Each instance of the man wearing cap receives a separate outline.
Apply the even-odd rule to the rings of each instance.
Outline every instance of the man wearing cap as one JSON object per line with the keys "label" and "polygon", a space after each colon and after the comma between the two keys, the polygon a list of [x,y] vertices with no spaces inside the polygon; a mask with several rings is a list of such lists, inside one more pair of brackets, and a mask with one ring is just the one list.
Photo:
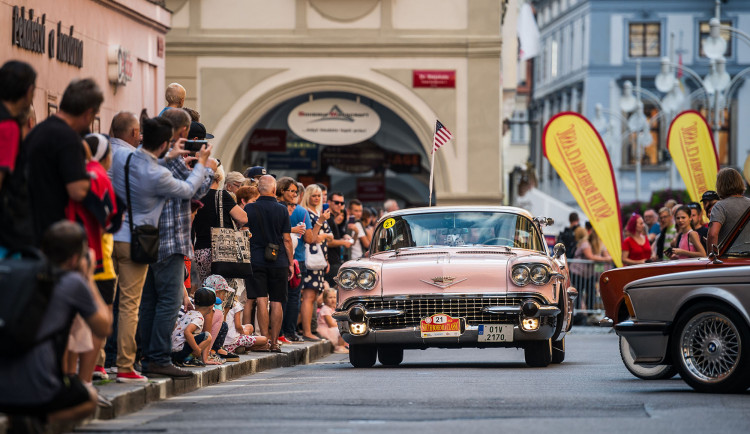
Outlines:
{"label": "man wearing cap", "polygon": [[711,214],[711,210],[716,203],[720,200],[720,198],[717,192],[712,190],[704,192],[701,198],[701,202],[707,217],[710,219]]}
{"label": "man wearing cap", "polygon": [[262,166],[255,166],[247,169],[244,174],[245,178],[253,180],[257,183],[261,176],[267,175],[266,169]]}
{"label": "man wearing cap", "polygon": [[188,140],[199,140],[212,139],[215,137],[211,134],[206,132],[206,128],[201,122],[192,121],[187,136]]}

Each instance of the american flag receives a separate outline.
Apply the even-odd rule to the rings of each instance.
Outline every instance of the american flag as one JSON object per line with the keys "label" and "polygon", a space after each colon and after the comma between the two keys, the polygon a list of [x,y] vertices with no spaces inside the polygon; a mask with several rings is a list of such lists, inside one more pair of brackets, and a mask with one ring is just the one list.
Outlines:
{"label": "american flag", "polygon": [[433,153],[437,151],[440,147],[452,139],[452,134],[438,119],[436,122],[436,128],[434,137],[433,148]]}

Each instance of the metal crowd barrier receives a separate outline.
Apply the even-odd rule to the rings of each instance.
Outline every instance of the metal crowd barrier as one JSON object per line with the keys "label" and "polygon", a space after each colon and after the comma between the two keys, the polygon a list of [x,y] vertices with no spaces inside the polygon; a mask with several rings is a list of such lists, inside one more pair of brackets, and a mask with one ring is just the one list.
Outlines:
{"label": "metal crowd barrier", "polygon": [[604,316],[604,309],[599,290],[599,277],[605,271],[614,267],[611,262],[602,262],[584,259],[567,259],[569,268],[572,286],[578,290],[579,295],[575,303],[574,314],[583,314],[588,316],[592,316],[598,319]]}

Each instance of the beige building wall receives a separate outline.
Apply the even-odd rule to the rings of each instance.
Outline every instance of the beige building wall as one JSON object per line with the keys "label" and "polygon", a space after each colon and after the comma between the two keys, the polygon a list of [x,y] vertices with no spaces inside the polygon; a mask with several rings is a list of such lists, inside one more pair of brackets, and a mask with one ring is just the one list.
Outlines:
{"label": "beige building wall", "polygon": [[[102,89],[105,97],[95,129],[107,134],[113,116],[119,111],[126,110],[139,114],[144,107],[152,117],[161,108],[164,91],[165,58],[163,49],[160,57],[158,39],[162,39],[162,48],[166,32],[169,28],[171,15],[169,11],[146,0],[0,0],[0,63],[13,59],[29,62],[37,73],[37,87],[34,99],[34,107],[38,122],[45,119],[57,106],[68,83],[75,78],[93,77]],[[20,48],[12,43],[12,12],[14,6],[24,7],[27,19],[29,9],[33,9],[35,19],[45,14],[45,53],[39,53]],[[50,31],[56,32],[59,22],[63,33],[68,34],[73,25],[73,37],[83,41],[83,63],[81,68],[49,58],[48,35]],[[108,52],[110,47],[118,45],[131,53],[133,79],[125,85],[115,86],[108,81]]]}
{"label": "beige building wall", "polygon": [[[502,2],[495,0],[282,0],[167,0],[167,8],[174,11],[172,29],[167,36],[167,82],[178,81],[186,87],[188,94],[185,105],[201,111],[201,120],[215,136],[218,157],[239,169],[242,141],[256,122],[273,107],[293,97],[319,91],[342,91],[368,97],[388,107],[410,126],[428,155],[431,151],[435,121],[439,119],[454,133],[455,141],[435,154],[435,194],[439,204],[464,203],[500,204],[502,198],[501,121],[502,99],[500,72]],[[412,71],[417,69],[455,70],[456,88],[412,88]]]}

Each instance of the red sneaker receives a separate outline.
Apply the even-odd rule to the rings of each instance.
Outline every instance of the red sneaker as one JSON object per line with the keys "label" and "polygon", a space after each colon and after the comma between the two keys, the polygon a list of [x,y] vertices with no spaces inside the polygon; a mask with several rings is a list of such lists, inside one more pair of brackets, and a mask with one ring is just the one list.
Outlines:
{"label": "red sneaker", "polygon": [[292,344],[292,342],[286,338],[286,337],[282,335],[283,336],[279,336],[278,341],[279,343],[286,344]]}
{"label": "red sneaker", "polygon": [[127,372],[119,373],[119,371],[115,380],[119,383],[144,383],[148,382],[148,378],[139,374],[135,372]]}
{"label": "red sneaker", "polygon": [[104,367],[97,365],[94,370],[93,375],[93,379],[96,380],[108,380],[109,376],[107,372]]}

